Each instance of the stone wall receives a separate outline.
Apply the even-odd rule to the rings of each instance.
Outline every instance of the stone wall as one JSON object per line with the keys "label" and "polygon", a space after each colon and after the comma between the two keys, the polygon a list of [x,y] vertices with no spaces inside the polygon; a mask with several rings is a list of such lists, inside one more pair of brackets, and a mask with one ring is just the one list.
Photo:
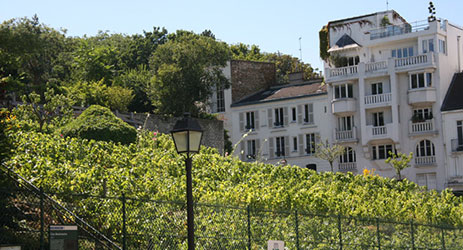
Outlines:
{"label": "stone wall", "polygon": [[232,102],[233,103],[242,99],[245,97],[267,88],[277,84],[276,77],[275,63],[263,62],[248,61],[234,60],[230,61],[231,72],[231,76]]}
{"label": "stone wall", "polygon": [[[120,118],[128,123],[137,127],[142,127],[148,130],[154,131],[158,131],[161,133],[169,134],[172,129],[176,121],[182,118],[168,118],[166,119],[160,116],[152,114],[146,115],[148,114],[122,113],[116,112],[115,114]],[[217,120],[197,119],[200,125],[203,130],[202,145],[215,148],[222,154],[224,149],[224,126],[223,121]]]}

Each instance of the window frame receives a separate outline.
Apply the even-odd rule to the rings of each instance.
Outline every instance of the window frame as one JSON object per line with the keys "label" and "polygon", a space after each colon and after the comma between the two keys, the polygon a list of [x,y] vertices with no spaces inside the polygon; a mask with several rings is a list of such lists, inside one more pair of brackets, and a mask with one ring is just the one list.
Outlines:
{"label": "window frame", "polygon": [[285,155],[285,140],[284,136],[278,136],[280,137],[275,137],[275,156],[278,157],[284,157]]}
{"label": "window frame", "polygon": [[419,141],[416,145],[416,157],[422,157],[435,156],[435,148],[434,144],[431,140],[426,139]]}
{"label": "window frame", "polygon": [[245,129],[249,131],[250,130],[255,130],[255,111],[248,111],[250,112],[246,112],[245,117],[246,118]]}
{"label": "window frame", "polygon": [[433,86],[432,81],[433,74],[432,72],[428,72],[424,71],[426,72],[413,73],[409,74],[409,90],[419,89],[428,88]]}
{"label": "window frame", "polygon": [[284,112],[283,107],[278,107],[280,108],[274,108],[274,127],[283,127],[284,125]]}
{"label": "window frame", "polygon": [[221,113],[226,111],[225,108],[225,97],[224,88],[218,88],[216,92],[216,111],[217,113]]}
{"label": "window frame", "polygon": [[256,159],[256,140],[252,139],[253,140],[247,140],[246,151],[246,158],[249,159]]}
{"label": "window frame", "polygon": [[316,152],[316,133],[307,133],[309,134],[305,134],[306,141],[305,146],[305,151],[306,155],[314,155]]}
{"label": "window frame", "polygon": [[334,89],[333,95],[334,93],[334,99],[338,99],[353,98],[353,84],[347,83],[343,84],[341,84],[335,85],[333,86],[335,90]]}
{"label": "window frame", "polygon": [[389,156],[389,152],[391,152],[395,153],[396,152],[395,148],[393,144],[380,144],[378,145],[374,145],[371,147],[372,153],[371,159],[374,160],[384,160],[388,158]]}
{"label": "window frame", "polygon": [[355,150],[351,147],[345,147],[344,153],[343,154],[339,156],[339,163],[355,163],[356,161],[356,155]]}
{"label": "window frame", "polygon": [[304,118],[303,120],[304,124],[313,124],[314,122],[314,114],[313,103],[309,103],[304,105]]}

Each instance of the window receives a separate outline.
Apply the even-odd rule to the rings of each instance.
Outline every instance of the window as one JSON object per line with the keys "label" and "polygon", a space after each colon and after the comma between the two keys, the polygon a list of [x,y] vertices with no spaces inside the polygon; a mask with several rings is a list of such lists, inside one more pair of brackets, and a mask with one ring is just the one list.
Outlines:
{"label": "window", "polygon": [[274,116],[275,120],[274,125],[276,127],[280,127],[284,126],[284,119],[283,108],[278,108],[274,109]]}
{"label": "window", "polygon": [[351,131],[354,125],[354,123],[353,116],[346,116],[342,117],[338,117],[338,130],[341,131]]}
{"label": "window", "polygon": [[217,112],[225,112],[225,106],[224,89],[222,88],[218,88],[217,91]]}
{"label": "window", "polygon": [[312,170],[317,171],[317,165],[315,164],[307,164],[306,167],[307,169],[311,169]]}
{"label": "window", "polygon": [[436,181],[436,173],[427,173],[423,174],[417,174],[417,184],[421,186],[425,186],[429,189],[435,189],[437,188]]}
{"label": "window", "polygon": [[350,147],[346,147],[343,154],[341,155],[340,156],[339,162],[342,163],[351,163],[356,162],[356,155],[354,150]]}
{"label": "window", "polygon": [[298,151],[297,137],[293,137],[293,151],[296,152]]}
{"label": "window", "polygon": [[246,112],[246,124],[245,129],[248,130],[254,130],[255,128],[255,117],[254,112]]}
{"label": "window", "polygon": [[316,134],[312,133],[310,134],[306,134],[306,153],[310,155],[314,154],[315,153],[316,143]]}
{"label": "window", "polygon": [[353,85],[351,84],[344,84],[340,85],[335,85],[334,88],[335,99],[346,98],[353,98]]}
{"label": "window", "polygon": [[304,105],[304,123],[314,124],[313,108],[313,104],[308,104]]}
{"label": "window", "polygon": [[372,159],[375,160],[387,159],[389,156],[389,152],[394,152],[393,149],[393,145],[374,145],[376,146],[372,146]]}
{"label": "window", "polygon": [[433,118],[432,109],[430,108],[422,108],[418,109],[414,109],[413,111],[413,115],[412,120],[414,122],[422,122]]}
{"label": "window", "polygon": [[374,95],[382,94],[383,92],[383,86],[382,82],[380,83],[373,83],[371,86],[371,94]]}
{"label": "window", "polygon": [[435,154],[435,150],[434,145],[431,141],[427,140],[423,140],[419,142],[416,147],[416,155],[417,157],[434,156]]}
{"label": "window", "polygon": [[457,121],[457,131],[458,141],[458,145],[463,145],[463,121]]}
{"label": "window", "polygon": [[422,49],[423,53],[427,53],[428,51],[430,52],[434,52],[434,40],[432,39],[427,39],[422,41]]}
{"label": "window", "polygon": [[296,122],[297,118],[297,114],[296,109],[294,106],[292,109],[292,122]]}
{"label": "window", "polygon": [[424,73],[422,73],[410,74],[410,89],[415,89],[420,88],[431,87],[432,85],[432,73],[426,72]]}
{"label": "window", "polygon": [[359,56],[354,56],[356,57],[347,57],[347,66],[351,66],[358,65],[359,61]]}
{"label": "window", "polygon": [[256,159],[256,140],[248,140],[247,143],[247,159]]}
{"label": "window", "polygon": [[393,49],[392,51],[392,55],[390,55],[394,58],[399,58],[412,57],[414,55],[413,51],[413,47],[406,47],[408,48]]}
{"label": "window", "polygon": [[284,156],[285,156],[285,144],[284,137],[276,137],[276,150],[275,154],[277,157]]}
{"label": "window", "polygon": [[446,44],[444,40],[439,39],[438,42],[439,40],[439,52],[441,53],[446,54]]}
{"label": "window", "polygon": [[373,126],[376,127],[384,126],[384,112],[376,112],[372,114],[373,116]]}

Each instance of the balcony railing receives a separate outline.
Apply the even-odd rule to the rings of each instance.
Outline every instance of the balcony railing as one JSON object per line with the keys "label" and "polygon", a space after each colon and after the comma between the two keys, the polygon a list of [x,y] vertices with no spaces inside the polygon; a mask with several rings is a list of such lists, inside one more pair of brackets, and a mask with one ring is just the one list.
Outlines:
{"label": "balcony railing", "polygon": [[392,98],[392,94],[390,93],[384,93],[382,94],[365,96],[365,105],[382,104],[391,102]]}
{"label": "balcony railing", "polygon": [[340,130],[336,129],[335,132],[335,137],[336,141],[345,141],[357,139],[356,134],[356,128],[354,127],[350,130]]}
{"label": "balcony railing", "polygon": [[432,165],[436,163],[436,157],[434,156],[418,156],[420,157],[415,157],[415,165],[421,166],[428,165]]}
{"label": "balcony railing", "polygon": [[339,163],[338,165],[339,171],[345,172],[350,171],[352,172],[357,170],[356,162],[346,162],[344,163]]}
{"label": "balcony railing", "polygon": [[409,132],[412,133],[419,133],[430,132],[434,131],[434,117],[433,119],[429,119],[421,122],[415,122],[409,121]]}
{"label": "balcony railing", "polygon": [[388,65],[387,61],[379,61],[381,62],[377,62],[367,63],[365,65],[365,71],[368,72],[373,72],[382,70],[387,69]]}
{"label": "balcony railing", "polygon": [[432,53],[429,54],[427,54],[414,56],[402,58],[398,58],[394,60],[395,62],[395,66],[396,68],[401,67],[409,66],[411,65],[424,64],[429,62],[433,59],[428,57],[432,57]]}
{"label": "balcony railing", "polygon": [[350,66],[338,68],[330,68],[329,71],[329,76],[331,77],[344,76],[356,74],[358,73],[358,66],[356,65],[352,66]]}
{"label": "balcony railing", "polygon": [[385,27],[373,30],[370,31],[370,40],[372,40],[393,36],[400,35],[408,33],[415,32],[427,29],[429,28],[429,25],[426,19],[423,21],[419,21],[412,23],[406,23],[399,25],[389,25]]}
{"label": "balcony railing", "polygon": [[459,140],[460,139],[452,139],[451,142],[451,146],[452,152],[463,152],[463,139]]}
{"label": "balcony railing", "polygon": [[376,126],[378,127],[373,126],[372,129],[372,134],[373,136],[386,135],[387,133],[387,127],[385,126]]}

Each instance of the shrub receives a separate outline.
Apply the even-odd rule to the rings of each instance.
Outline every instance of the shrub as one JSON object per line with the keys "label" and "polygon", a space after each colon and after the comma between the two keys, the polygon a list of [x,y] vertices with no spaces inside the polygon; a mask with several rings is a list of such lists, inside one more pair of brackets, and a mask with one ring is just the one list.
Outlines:
{"label": "shrub", "polygon": [[137,134],[136,129],[115,116],[109,109],[98,105],[92,105],[73,121],[68,124],[61,129],[60,133],[64,136],[74,137],[86,139],[93,139],[97,141],[108,141],[119,142],[123,144],[129,144],[136,141]]}

